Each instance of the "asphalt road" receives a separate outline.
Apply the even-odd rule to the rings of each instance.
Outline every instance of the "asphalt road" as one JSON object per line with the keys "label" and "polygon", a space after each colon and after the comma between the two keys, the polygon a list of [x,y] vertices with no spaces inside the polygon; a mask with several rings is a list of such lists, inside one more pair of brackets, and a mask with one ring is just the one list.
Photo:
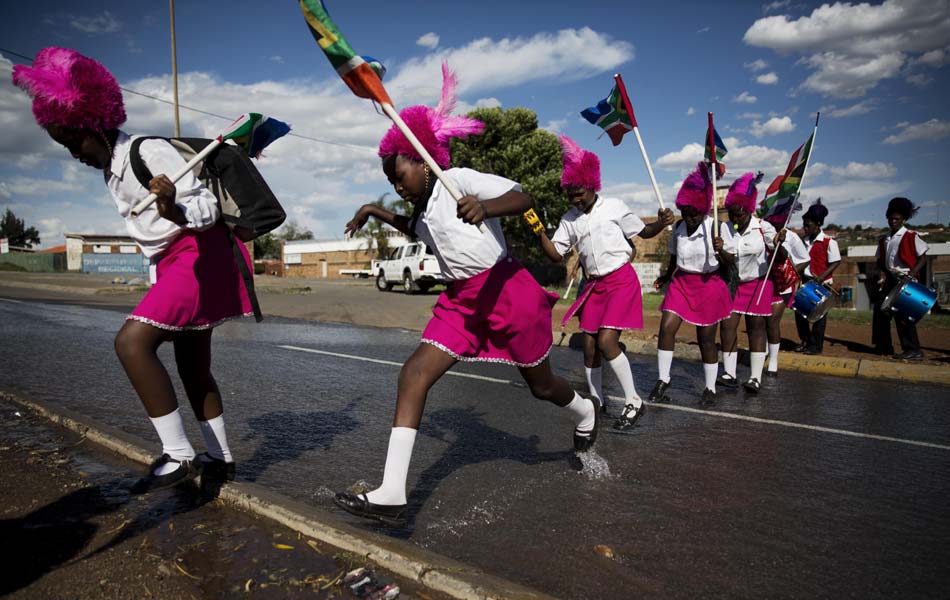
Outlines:
{"label": "asphalt road", "polygon": [[[583,467],[570,450],[571,423],[560,410],[532,399],[514,369],[496,365],[461,364],[432,390],[408,478],[414,519],[406,530],[387,532],[498,575],[565,598],[628,598],[646,594],[680,598],[706,597],[936,597],[945,594],[950,563],[950,398],[947,388],[788,373],[757,397],[727,392],[714,410],[696,410],[696,391],[702,388],[700,365],[678,360],[674,365],[673,406],[651,408],[633,435],[612,435],[604,428],[594,456]],[[226,324],[215,333],[214,372],[226,399],[226,416],[239,476],[333,512],[332,493],[362,481],[374,486],[381,480],[399,366],[418,342],[418,333],[272,318],[259,325],[248,321]],[[157,439],[113,353],[112,338],[125,316],[115,310],[0,299],[0,388],[66,407],[142,437],[159,450]],[[555,347],[552,364],[580,390],[584,388],[580,353]],[[654,360],[635,357],[634,372],[640,391],[648,391],[656,374]],[[597,544],[611,548],[613,558],[594,551]],[[202,439],[190,421],[193,442]],[[171,365],[170,347],[161,356]],[[608,393],[620,391],[610,380]]]}

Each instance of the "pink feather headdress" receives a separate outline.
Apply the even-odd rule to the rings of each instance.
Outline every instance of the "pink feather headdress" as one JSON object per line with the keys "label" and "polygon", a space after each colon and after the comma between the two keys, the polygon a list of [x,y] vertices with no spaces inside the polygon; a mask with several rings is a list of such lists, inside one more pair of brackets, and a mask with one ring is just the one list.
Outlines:
{"label": "pink feather headdress", "polygon": [[599,158],[593,153],[580,148],[575,142],[565,135],[559,137],[563,156],[563,169],[561,179],[561,188],[578,187],[597,191],[601,190],[600,167]]}
{"label": "pink feather headdress", "polygon": [[72,128],[83,128],[101,131],[116,128],[126,121],[126,117],[121,90],[115,78],[103,65],[70,49],[49,46],[39,51],[32,66],[18,65],[13,68],[13,83],[26,91],[33,99],[32,110],[37,123],[44,128],[50,125],[55,125]]}
{"label": "pink feather headdress", "polygon": [[[482,122],[463,116],[450,116],[457,102],[457,76],[449,70],[447,63],[442,64],[443,81],[441,99],[436,109],[422,105],[410,106],[399,112],[400,116],[441,168],[448,168],[451,162],[450,149],[450,140],[455,137],[464,138],[482,133],[484,126]],[[395,124],[387,132],[381,140],[378,153],[380,157],[402,155],[417,160],[423,159]]]}
{"label": "pink feather headdress", "polygon": [[679,208],[690,206],[705,214],[709,212],[712,202],[712,186],[709,178],[707,165],[701,161],[695,170],[686,177],[677,194],[675,205]]}
{"label": "pink feather headdress", "polygon": [[762,173],[755,174],[750,172],[743,175],[734,182],[730,187],[724,203],[727,208],[733,205],[737,205],[741,208],[750,213],[755,213],[756,201],[758,192],[756,186],[762,179],[763,175]]}

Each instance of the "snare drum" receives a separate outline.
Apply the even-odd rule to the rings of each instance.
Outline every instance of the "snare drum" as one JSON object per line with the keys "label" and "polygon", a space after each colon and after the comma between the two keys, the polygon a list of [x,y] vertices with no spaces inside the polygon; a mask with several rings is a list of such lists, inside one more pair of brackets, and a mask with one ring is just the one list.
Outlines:
{"label": "snare drum", "polygon": [[824,286],[813,281],[808,281],[794,294],[793,309],[801,314],[811,323],[815,323],[825,316],[831,307],[831,298],[832,292]]}
{"label": "snare drum", "polygon": [[935,303],[937,295],[935,291],[915,281],[909,279],[898,285],[895,285],[882,303],[881,310],[885,312],[891,312],[897,317],[912,323],[916,323],[928,313]]}

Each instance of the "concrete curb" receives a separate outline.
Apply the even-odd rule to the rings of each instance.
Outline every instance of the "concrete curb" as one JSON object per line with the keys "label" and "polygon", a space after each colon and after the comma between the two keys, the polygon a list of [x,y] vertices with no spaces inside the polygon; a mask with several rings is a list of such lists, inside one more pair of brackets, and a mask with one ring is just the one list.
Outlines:
{"label": "concrete curb", "polygon": [[[225,484],[218,498],[225,503],[251,513],[274,521],[302,534],[362,557],[394,573],[451,597],[466,600],[555,600],[551,596],[488,574],[451,559],[405,542],[352,527],[315,508],[285,497],[259,485],[247,482]],[[13,395],[0,393],[0,398],[11,401],[124,457],[143,464],[149,464],[153,457],[141,447],[141,441],[125,432],[101,423],[90,425],[85,417],[63,408],[50,408],[41,403],[22,399]]]}
{"label": "concrete curb", "polygon": [[[837,376],[895,380],[913,383],[926,383],[950,385],[950,369],[945,367],[901,362],[819,356],[811,356],[786,352],[779,355],[780,371],[795,371]],[[629,352],[655,357],[657,353],[657,341],[622,336],[621,339]],[[701,361],[700,351],[697,345],[677,343],[675,347],[675,358]],[[554,329],[555,342],[561,337],[561,329]],[[740,358],[747,356],[747,351],[740,351]]]}

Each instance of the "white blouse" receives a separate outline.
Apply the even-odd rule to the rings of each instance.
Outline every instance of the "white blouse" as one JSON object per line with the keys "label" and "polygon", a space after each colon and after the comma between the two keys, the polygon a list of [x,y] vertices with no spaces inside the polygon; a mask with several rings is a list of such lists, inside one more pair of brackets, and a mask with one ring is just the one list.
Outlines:
{"label": "white blouse", "polygon": [[[176,201],[187,221],[183,227],[160,216],[156,204],[152,204],[137,217],[131,216],[131,210],[139,202],[149,195],[149,191],[141,185],[132,170],[130,162],[131,145],[134,138],[120,131],[117,138],[110,167],[105,173],[106,184],[111,193],[119,213],[124,218],[127,232],[137,242],[145,256],[150,258],[165,250],[183,229],[207,230],[219,219],[220,211],[216,197],[190,171],[176,183]],[[138,147],[142,159],[154,177],[162,174],[171,175],[184,165],[185,161],[173,147],[164,140],[146,140]]]}
{"label": "white blouse", "polygon": [[[680,221],[676,226],[668,247],[670,253],[676,256],[676,264],[678,269],[690,273],[709,273],[717,271],[719,267],[718,259],[713,246],[713,220],[712,216],[706,216],[701,224],[692,234],[688,235],[685,221]],[[720,236],[723,240],[724,251],[735,254],[735,250],[732,237],[725,222],[720,222]]]}
{"label": "white blouse", "polygon": [[557,252],[563,256],[567,254],[572,246],[576,247],[586,273],[593,277],[599,277],[609,274],[630,261],[631,247],[626,240],[642,232],[645,226],[642,220],[631,212],[624,202],[618,199],[598,197],[588,214],[573,207],[564,214],[558,227],[551,240]]}
{"label": "white blouse", "polygon": [[748,282],[764,277],[767,273],[769,262],[769,255],[766,250],[774,250],[774,237],[776,233],[774,227],[769,223],[751,215],[750,221],[744,232],[740,233],[735,229],[735,225],[730,221],[728,226],[737,257],[737,264],[740,282]]}
{"label": "white blouse", "polygon": [[[467,224],[457,216],[457,202],[441,182],[437,181],[423,213],[415,224],[415,231],[419,238],[432,249],[439,263],[442,276],[450,281],[470,278],[492,267],[507,255],[507,249],[499,218],[488,218],[484,222],[488,231],[485,235],[475,225]],[[463,196],[471,195],[482,201],[496,198],[512,190],[521,191],[521,185],[505,178],[465,168],[452,168],[443,172],[451,180]]]}
{"label": "white blouse", "polygon": [[[911,268],[900,258],[898,253],[900,244],[904,235],[908,230],[902,226],[895,234],[888,233],[885,239],[885,268],[892,273],[899,274],[908,274]],[[929,249],[928,244],[922,240],[921,236],[917,234],[914,239],[915,252],[918,257],[926,253]]]}

